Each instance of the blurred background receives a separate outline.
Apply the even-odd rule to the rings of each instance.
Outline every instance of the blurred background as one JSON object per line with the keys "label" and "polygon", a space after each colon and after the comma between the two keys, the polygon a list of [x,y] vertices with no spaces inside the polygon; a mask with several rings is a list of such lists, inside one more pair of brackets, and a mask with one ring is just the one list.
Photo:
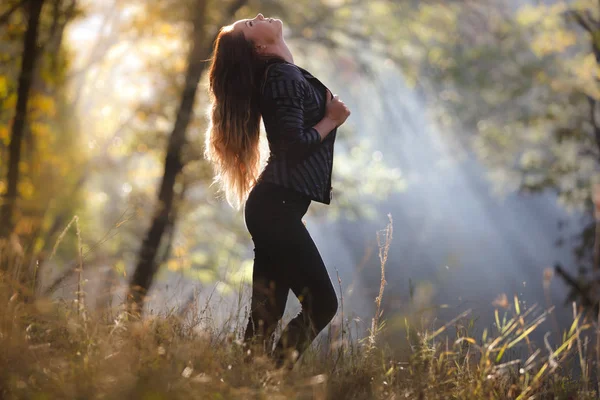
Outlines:
{"label": "blurred background", "polygon": [[[555,341],[572,319],[572,300],[584,307],[596,304],[595,272],[600,266],[600,231],[594,215],[600,178],[600,88],[598,82],[600,55],[600,8],[596,1],[289,0],[4,0],[0,8],[0,235],[23,254],[16,279],[33,295],[84,301],[90,310],[109,312],[124,304],[130,284],[149,289],[148,314],[183,313],[191,306],[199,307],[216,330],[232,319],[244,320],[252,267],[252,243],[241,213],[228,206],[211,185],[212,174],[202,155],[208,101],[206,72],[215,36],[221,26],[261,13],[284,21],[284,36],[298,64],[313,73],[346,103],[353,114],[338,132],[333,174],[334,199],[329,207],[313,202],[306,220],[344,305],[337,318],[349,321],[358,334],[368,329],[382,281],[377,234],[393,217],[393,236],[386,265],[382,308],[388,327],[401,329],[408,319],[426,327],[439,325],[470,309],[477,322],[472,329],[481,330],[495,323],[494,311],[518,305],[524,309],[556,307],[541,334],[553,331]],[[298,312],[298,301],[289,301],[289,316]]]}

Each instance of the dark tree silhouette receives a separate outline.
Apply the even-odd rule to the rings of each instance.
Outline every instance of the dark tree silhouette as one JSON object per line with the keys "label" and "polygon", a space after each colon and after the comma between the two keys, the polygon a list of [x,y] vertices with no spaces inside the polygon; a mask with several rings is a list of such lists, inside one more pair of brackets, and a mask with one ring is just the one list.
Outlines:
{"label": "dark tree silhouette", "polygon": [[[194,13],[193,20],[192,46],[188,57],[185,83],[175,123],[169,139],[164,167],[164,172],[158,195],[158,199],[150,226],[145,236],[138,254],[138,262],[131,278],[128,299],[128,309],[133,312],[142,313],[143,302],[152,284],[159,266],[156,257],[161,240],[167,228],[171,223],[173,217],[174,189],[176,179],[183,167],[181,154],[185,141],[185,135],[191,116],[197,88],[201,76],[207,65],[204,60],[209,58],[216,35],[208,38],[205,31],[207,0],[198,0]],[[232,18],[239,8],[245,4],[247,0],[239,0],[233,3],[225,14],[225,18]]]}
{"label": "dark tree silhouette", "polygon": [[17,186],[19,179],[19,165],[21,154],[21,149],[27,116],[27,107],[37,52],[37,41],[40,16],[44,0],[30,0],[27,6],[28,16],[27,29],[24,38],[24,44],[20,75],[19,76],[16,109],[11,131],[9,150],[7,181],[7,190],[3,202],[0,206],[0,237],[7,237],[14,231],[16,205],[18,194]]}

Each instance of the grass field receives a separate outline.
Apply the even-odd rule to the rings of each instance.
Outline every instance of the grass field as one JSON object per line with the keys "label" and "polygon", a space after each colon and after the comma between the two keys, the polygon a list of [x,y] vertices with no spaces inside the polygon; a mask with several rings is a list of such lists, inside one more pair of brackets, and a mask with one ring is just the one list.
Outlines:
{"label": "grass field", "polygon": [[[391,222],[380,243],[382,282],[370,331],[364,338],[348,338],[349,326],[334,330],[309,351],[292,370],[274,370],[269,358],[257,356],[248,361],[248,350],[239,339],[241,331],[238,326],[221,327],[230,334],[216,335],[201,326],[200,307],[192,307],[185,313],[139,318],[118,310],[102,314],[86,309],[82,296],[76,301],[53,300],[41,298],[23,299],[24,288],[15,283],[13,267],[9,262],[18,258],[10,254],[9,246],[0,246],[0,322],[0,399],[290,399],[597,399],[596,389],[598,381],[595,365],[600,353],[595,337],[595,321],[588,322],[576,312],[572,326],[565,329],[562,345],[555,348],[546,343],[531,343],[529,336],[546,319],[547,313],[521,310],[517,298],[506,314],[497,313],[494,332],[486,330],[481,337],[469,337],[468,332],[456,326],[472,317],[465,313],[434,330],[420,330],[406,322],[401,332],[390,332],[381,316],[380,308],[385,285],[385,261],[391,238]],[[508,353],[517,346],[523,346],[531,352],[524,359],[508,359]],[[576,370],[579,378],[571,378]]]}

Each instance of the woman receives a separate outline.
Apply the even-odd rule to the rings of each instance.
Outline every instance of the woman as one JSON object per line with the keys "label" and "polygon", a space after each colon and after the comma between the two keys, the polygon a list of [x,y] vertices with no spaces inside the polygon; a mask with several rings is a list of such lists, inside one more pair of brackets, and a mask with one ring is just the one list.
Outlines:
{"label": "woman", "polygon": [[[323,261],[302,220],[312,200],[329,205],[331,198],[331,173],[336,129],[351,115],[346,106],[309,72],[295,65],[290,51],[283,38],[281,21],[258,14],[254,19],[244,19],[222,28],[216,40],[210,68],[209,86],[211,98],[210,124],[206,137],[205,157],[214,165],[215,180],[225,192],[228,202],[237,206],[244,204],[245,223],[254,243],[254,259],[251,312],[245,335],[246,341],[259,344],[272,354],[279,368],[288,360],[293,363],[331,320],[337,311],[337,297]],[[274,350],[272,337],[284,312],[289,289],[299,298],[303,310],[285,328]],[[259,138],[261,117],[265,125],[270,153],[266,166],[259,177]]]}

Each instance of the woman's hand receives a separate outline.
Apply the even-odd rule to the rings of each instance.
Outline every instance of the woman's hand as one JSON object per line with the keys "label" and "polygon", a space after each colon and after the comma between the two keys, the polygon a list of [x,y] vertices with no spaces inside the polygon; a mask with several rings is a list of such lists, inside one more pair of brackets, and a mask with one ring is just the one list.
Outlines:
{"label": "woman's hand", "polygon": [[341,101],[337,95],[332,96],[331,92],[328,91],[328,100],[327,98],[325,117],[330,119],[335,122],[336,126],[342,125],[350,115],[351,113],[344,103]]}

